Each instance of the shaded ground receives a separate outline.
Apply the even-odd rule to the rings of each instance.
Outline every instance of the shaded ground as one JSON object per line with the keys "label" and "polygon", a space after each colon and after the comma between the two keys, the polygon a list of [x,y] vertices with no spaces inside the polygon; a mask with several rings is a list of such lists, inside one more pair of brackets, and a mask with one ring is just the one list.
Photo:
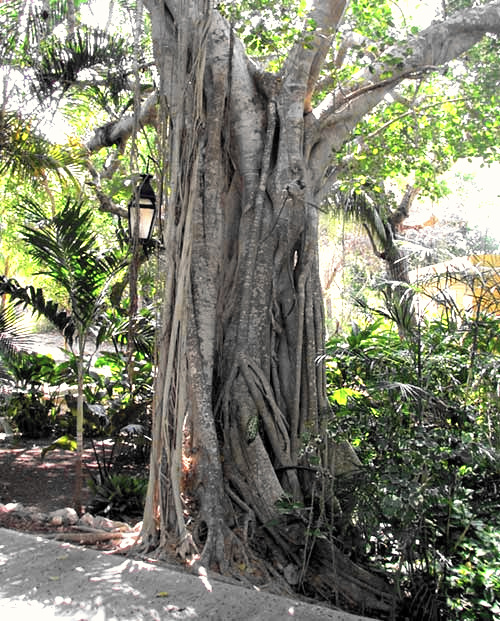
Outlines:
{"label": "shaded ground", "polygon": [[281,597],[221,580],[205,571],[197,575],[181,572],[164,564],[131,559],[59,543],[43,538],[0,529],[0,613],[2,621],[18,621],[22,619],[81,621],[161,621],[173,619],[191,619],[221,621],[277,621],[289,619],[304,621],[359,621],[366,618],[302,602],[294,598]]}
{"label": "shaded ground", "polygon": [[[4,504],[11,502],[18,502],[26,506],[34,506],[40,511],[46,513],[61,508],[73,506],[75,459],[75,454],[69,451],[55,450],[48,453],[42,461],[41,454],[42,448],[51,442],[22,441],[10,447],[0,444],[0,501]],[[94,454],[91,448],[87,448],[84,453],[84,461],[89,467],[95,466]],[[84,505],[88,502],[90,493],[85,484],[83,499]]]}
{"label": "shaded ground", "polygon": [[[42,449],[52,441],[46,440],[25,440],[16,438],[2,442],[2,434],[0,434],[0,503],[17,502],[27,506],[32,506],[45,513],[61,508],[73,506],[75,459],[75,454],[69,451],[55,450],[48,453],[42,461],[41,455]],[[43,333],[30,335],[26,349],[50,356],[59,361],[66,359],[64,351],[65,347],[64,339],[58,332],[51,331]],[[84,451],[84,463],[91,468],[96,468],[95,457],[92,449],[89,444]],[[90,500],[90,492],[85,484],[83,492],[83,506]],[[88,473],[84,471],[84,478],[88,479]]]}
{"label": "shaded ground", "polygon": [[[366,618],[292,598],[275,595],[272,583],[256,589],[247,582],[211,574],[203,569],[199,575],[194,575],[181,565],[152,561],[134,553],[134,548],[109,541],[97,543],[92,549],[51,540],[75,531],[71,526],[54,526],[48,523],[39,523],[26,517],[0,511],[0,617],[2,621],[17,621],[30,618],[40,621],[63,618],[69,621],[161,621],[169,619],[194,619],[220,621],[275,621],[293,618],[303,621],[371,621]],[[49,453],[41,460],[42,444],[31,442],[9,447],[0,445],[0,503],[16,502],[33,507],[44,513],[72,505],[74,478],[74,454],[58,450]],[[92,449],[86,449],[84,458],[89,468],[94,466],[95,462]],[[86,488],[86,499],[91,496]]]}

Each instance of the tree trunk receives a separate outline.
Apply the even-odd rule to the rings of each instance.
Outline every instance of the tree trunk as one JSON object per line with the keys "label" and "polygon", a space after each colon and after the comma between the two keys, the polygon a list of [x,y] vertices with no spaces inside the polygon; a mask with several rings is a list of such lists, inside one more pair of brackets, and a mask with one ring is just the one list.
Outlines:
{"label": "tree trunk", "polygon": [[415,39],[411,53],[394,51],[405,59],[388,80],[381,79],[387,69],[381,63],[336,91],[311,113],[313,88],[347,4],[344,0],[316,0],[309,18],[317,30],[305,30],[306,44],[296,43],[278,74],[262,73],[249,61],[226,21],[204,1],[143,1],[150,12],[155,56],[160,78],[159,110],[168,141],[167,206],[165,234],[166,271],[153,421],[153,441],[149,484],[142,535],[144,545],[167,555],[175,538],[176,553],[222,571],[240,571],[253,580],[270,575],[289,585],[343,604],[355,603],[359,610],[381,615],[392,607],[392,593],[384,583],[361,570],[321,537],[336,526],[335,480],[340,473],[357,469],[357,460],[347,446],[336,446],[327,433],[329,415],[323,364],[323,309],[318,268],[318,206],[337,176],[331,152],[340,150],[359,120],[405,77],[460,53],[482,37],[478,28],[463,38],[459,20],[451,23],[449,45],[443,45],[447,32],[430,29]]}
{"label": "tree trunk", "polygon": [[78,340],[77,375],[77,397],[76,420],[76,450],[75,473],[74,498],[74,508],[80,516],[82,513],[82,499],[83,477],[83,460],[84,416],[84,366],[85,344],[85,340],[80,330]]}
{"label": "tree trunk", "polygon": [[[206,14],[200,23],[186,8],[177,36],[176,56],[172,59],[161,45],[168,38],[169,16],[152,11],[157,61],[162,73],[162,94],[169,103],[170,143],[169,178],[171,197],[168,206],[165,246],[168,257],[154,420],[150,482],[142,537],[147,546],[168,550],[172,535],[177,537],[177,553],[184,557],[200,553],[200,562],[224,571],[243,566],[252,572],[251,552],[259,545],[259,556],[268,560],[267,570],[287,583],[300,581],[306,590],[319,578],[309,572],[305,545],[312,546],[307,526],[333,519],[332,481],[342,465],[335,462],[333,446],[326,431],[328,412],[323,363],[323,309],[318,266],[318,209],[313,196],[306,138],[308,119],[274,76],[256,73],[224,21],[215,14]],[[346,571],[343,580],[327,588],[343,600],[356,600]],[[335,571],[343,573],[349,562],[344,558]],[[342,455],[355,464],[355,457],[344,447]],[[386,600],[381,587],[372,603]],[[332,549],[330,559],[334,561],[338,552]],[[296,516],[292,506],[303,507]],[[320,583],[323,596],[327,580]]]}

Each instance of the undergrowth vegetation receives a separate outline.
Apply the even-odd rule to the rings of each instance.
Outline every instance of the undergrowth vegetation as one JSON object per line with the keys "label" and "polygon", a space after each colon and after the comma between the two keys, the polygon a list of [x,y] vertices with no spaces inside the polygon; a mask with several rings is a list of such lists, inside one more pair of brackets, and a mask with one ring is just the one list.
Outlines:
{"label": "undergrowth vegetation", "polygon": [[500,617],[500,416],[500,338],[497,318],[456,312],[449,308],[442,316],[433,320],[417,319],[403,337],[397,325],[386,318],[387,313],[368,313],[364,326],[353,325],[349,334],[333,336],[327,344],[327,367],[329,398],[334,412],[328,429],[332,436],[350,441],[363,465],[353,474],[336,479],[336,488],[340,506],[336,536],[353,559],[386,575],[394,584],[400,602],[393,618],[419,620],[492,621]]}

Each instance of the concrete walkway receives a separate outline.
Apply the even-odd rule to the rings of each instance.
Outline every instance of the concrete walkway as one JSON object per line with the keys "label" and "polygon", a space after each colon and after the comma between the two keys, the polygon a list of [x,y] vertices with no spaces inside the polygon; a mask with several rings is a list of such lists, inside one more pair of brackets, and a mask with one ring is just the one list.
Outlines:
{"label": "concrete walkway", "polygon": [[365,617],[361,617],[238,586],[215,580],[211,577],[197,577],[162,564],[142,562],[49,540],[41,537],[0,528],[0,621],[48,621],[54,619],[64,619],[68,621],[158,621],[174,619],[191,619],[221,621],[278,621],[292,619],[304,621],[370,621]]}

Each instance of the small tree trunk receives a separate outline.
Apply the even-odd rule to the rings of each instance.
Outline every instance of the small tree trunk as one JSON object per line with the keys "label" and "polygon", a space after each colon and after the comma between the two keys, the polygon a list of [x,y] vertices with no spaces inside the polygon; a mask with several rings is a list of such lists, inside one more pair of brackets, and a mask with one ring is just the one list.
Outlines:
{"label": "small tree trunk", "polygon": [[83,439],[84,435],[83,431],[84,425],[84,359],[85,343],[83,339],[79,337],[79,350],[77,362],[77,399],[76,422],[76,440],[77,444],[75,468],[74,505],[74,507],[78,514],[82,514],[82,499],[83,477]]}

